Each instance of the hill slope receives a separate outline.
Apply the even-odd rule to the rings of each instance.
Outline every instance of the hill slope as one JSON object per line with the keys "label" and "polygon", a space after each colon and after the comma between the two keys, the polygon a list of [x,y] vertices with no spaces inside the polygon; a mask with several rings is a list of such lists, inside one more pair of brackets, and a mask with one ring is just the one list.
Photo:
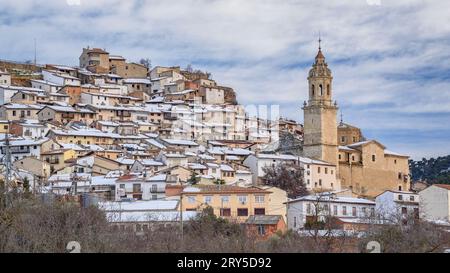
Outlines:
{"label": "hill slope", "polygon": [[447,156],[427,159],[423,158],[421,161],[417,161],[409,160],[410,168],[413,181],[425,181],[431,184],[437,183],[450,184],[450,155]]}

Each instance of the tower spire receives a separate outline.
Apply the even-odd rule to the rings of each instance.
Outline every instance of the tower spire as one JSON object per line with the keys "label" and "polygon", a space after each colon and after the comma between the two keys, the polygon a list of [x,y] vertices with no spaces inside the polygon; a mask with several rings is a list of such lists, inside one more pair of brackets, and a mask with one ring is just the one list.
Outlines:
{"label": "tower spire", "polygon": [[316,63],[320,62],[324,62],[325,60],[325,58],[321,50],[321,45],[322,41],[321,34],[319,31],[318,47],[318,52],[316,56]]}

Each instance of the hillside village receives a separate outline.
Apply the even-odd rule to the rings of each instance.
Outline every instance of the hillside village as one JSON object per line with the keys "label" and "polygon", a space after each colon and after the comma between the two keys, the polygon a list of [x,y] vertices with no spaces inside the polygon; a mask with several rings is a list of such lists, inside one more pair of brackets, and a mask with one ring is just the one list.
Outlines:
{"label": "hillside village", "polygon": [[[334,100],[333,77],[320,47],[308,77],[309,90],[298,90],[308,93],[309,99],[303,103],[304,124],[282,118],[274,120],[252,115],[238,102],[235,90],[215,81],[209,73],[189,68],[152,66],[127,61],[125,57],[111,54],[103,48],[82,48],[78,66],[20,64],[0,62],[0,114],[1,180],[7,189],[28,190],[35,194],[44,194],[85,205],[95,205],[105,211],[111,224],[123,228],[131,228],[138,232],[149,228],[152,224],[188,221],[207,207],[211,207],[215,215],[247,225],[264,237],[279,231],[304,229],[308,223],[328,214],[336,218],[338,229],[363,230],[367,220],[382,209],[423,218],[446,226],[450,219],[449,204],[450,186],[437,184],[420,191],[412,187],[407,156],[390,150],[377,140],[366,139],[358,127],[337,120],[338,106]],[[303,170],[302,181],[309,193],[304,196],[288,196],[286,190],[265,184],[265,167],[289,163]],[[427,202],[437,198],[443,198],[438,202]]]}

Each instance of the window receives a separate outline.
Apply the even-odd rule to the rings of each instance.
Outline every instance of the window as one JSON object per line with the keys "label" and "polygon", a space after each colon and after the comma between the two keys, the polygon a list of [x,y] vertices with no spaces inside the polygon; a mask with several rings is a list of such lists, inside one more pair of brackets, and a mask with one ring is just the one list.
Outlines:
{"label": "window", "polygon": [[341,155],[340,153],[338,157],[339,159],[340,161],[341,159]]}
{"label": "window", "polygon": [[310,185],[310,179],[307,179],[307,185]]}
{"label": "window", "polygon": [[345,136],[341,136],[341,142],[344,143],[345,141]]}
{"label": "window", "polygon": [[264,203],[264,195],[256,195],[255,198],[255,202],[258,203]]}
{"label": "window", "polygon": [[414,217],[415,219],[419,219],[419,208],[414,208]]}
{"label": "window", "polygon": [[320,96],[323,96],[323,89],[322,85],[319,85],[319,88]]}
{"label": "window", "polygon": [[376,160],[376,155],[372,155],[372,161],[375,162]]}
{"label": "window", "polygon": [[398,179],[402,179],[402,173],[400,171],[398,174]]}
{"label": "window", "polygon": [[398,187],[399,191],[402,191],[402,186],[400,186]]}
{"label": "window", "polygon": [[342,213],[343,215],[347,215],[347,208],[348,207],[344,206],[342,208]]}
{"label": "window", "polygon": [[260,235],[264,235],[266,234],[265,230],[265,226],[263,225],[258,225],[258,234]]}
{"label": "window", "polygon": [[254,210],[254,214],[257,215],[265,215],[265,209],[263,208],[255,208]]}
{"label": "window", "polygon": [[193,204],[195,203],[195,196],[190,196],[186,197],[188,198],[188,203]]}
{"label": "window", "polygon": [[247,196],[239,196],[238,199],[240,204],[245,204],[247,201]]}
{"label": "window", "polygon": [[352,207],[352,216],[356,217],[357,215],[357,211],[356,207]]}
{"label": "window", "polygon": [[321,171],[321,168],[319,166],[318,168],[318,173],[322,172]]}
{"label": "window", "polygon": [[375,208],[371,208],[371,215],[372,217],[375,216]]}
{"label": "window", "polygon": [[206,196],[204,197],[204,201],[206,204],[210,204],[212,200],[212,196]]}
{"label": "window", "polygon": [[240,217],[244,216],[248,216],[248,209],[246,208],[238,208],[237,211],[237,216],[242,216]]}
{"label": "window", "polygon": [[319,179],[319,186],[322,186],[322,179]]}
{"label": "window", "polygon": [[141,192],[141,184],[133,184],[133,192],[137,193],[135,192]]}
{"label": "window", "polygon": [[325,174],[328,174],[328,168],[325,168]]}
{"label": "window", "polygon": [[333,207],[333,215],[337,216],[338,214],[338,207],[339,206],[335,205]]}
{"label": "window", "polygon": [[313,84],[311,90],[312,88],[312,96],[316,95],[315,94],[315,87]]}
{"label": "window", "polygon": [[157,192],[157,185],[155,184],[154,183],[151,187],[151,193],[153,193]]}
{"label": "window", "polygon": [[330,86],[331,85],[327,84],[327,94],[329,97],[330,93]]}
{"label": "window", "polygon": [[401,212],[402,210],[402,214],[407,214],[407,208],[406,207],[402,207]]}
{"label": "window", "polygon": [[229,201],[229,196],[221,196],[221,202],[224,203],[228,203]]}
{"label": "window", "polygon": [[398,196],[398,200],[403,200],[403,196],[401,194],[399,195]]}
{"label": "window", "polygon": [[355,161],[355,156],[353,154],[351,157],[352,161]]}
{"label": "window", "polygon": [[309,202],[307,205],[307,214],[311,214],[311,205]]}
{"label": "window", "polygon": [[220,211],[220,216],[225,217],[230,217],[231,215],[231,209],[229,208],[221,208]]}
{"label": "window", "polygon": [[119,185],[120,189],[125,189],[125,184],[121,184]]}
{"label": "window", "polygon": [[415,200],[414,196],[411,195],[410,197],[410,201],[414,201]]}
{"label": "window", "polygon": [[292,222],[294,222],[293,227],[295,228],[296,227],[297,217],[294,217],[294,221]]}
{"label": "window", "polygon": [[366,214],[366,207],[363,207],[362,206],[361,211],[364,217]]}

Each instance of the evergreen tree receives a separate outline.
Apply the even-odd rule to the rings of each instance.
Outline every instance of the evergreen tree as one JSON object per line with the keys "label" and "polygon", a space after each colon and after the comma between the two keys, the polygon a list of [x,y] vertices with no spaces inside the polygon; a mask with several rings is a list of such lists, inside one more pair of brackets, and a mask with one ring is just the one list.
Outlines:
{"label": "evergreen tree", "polygon": [[191,185],[195,185],[199,182],[199,178],[198,178],[196,173],[194,171],[193,173],[192,171],[191,176],[188,180],[187,182],[191,184]]}

